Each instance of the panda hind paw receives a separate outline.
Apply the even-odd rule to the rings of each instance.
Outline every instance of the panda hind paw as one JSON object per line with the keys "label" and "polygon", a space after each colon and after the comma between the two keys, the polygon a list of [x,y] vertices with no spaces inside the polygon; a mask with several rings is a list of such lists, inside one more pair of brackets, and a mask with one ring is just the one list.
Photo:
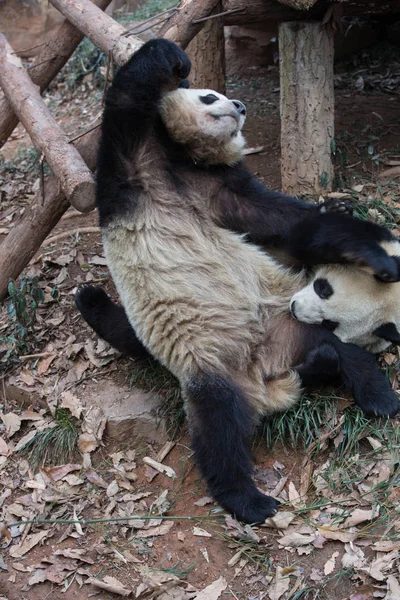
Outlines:
{"label": "panda hind paw", "polygon": [[342,200],[336,199],[328,199],[323,203],[319,206],[319,210],[320,214],[332,213],[336,213],[349,216],[353,216],[353,206],[348,202]]}

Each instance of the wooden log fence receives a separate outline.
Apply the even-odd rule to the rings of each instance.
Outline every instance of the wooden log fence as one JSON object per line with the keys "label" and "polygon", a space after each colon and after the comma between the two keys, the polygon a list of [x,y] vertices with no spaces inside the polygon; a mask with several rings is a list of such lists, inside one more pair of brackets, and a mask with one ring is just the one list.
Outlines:
{"label": "wooden log fence", "polygon": [[[6,296],[9,279],[16,279],[36,253],[46,238],[69,207],[70,204],[60,189],[58,178],[53,174],[45,183],[44,204],[40,193],[37,194],[31,206],[27,208],[22,218],[12,229],[0,246],[0,300]],[[126,30],[116,32],[114,27],[108,32],[110,18],[99,9],[93,21],[93,12],[88,9],[89,0],[79,0],[81,15],[84,23],[76,22],[80,30],[85,30],[92,42],[101,41],[103,50],[111,53],[116,64],[123,64],[141,44],[140,38],[129,35],[132,45],[125,45],[125,55],[121,45],[116,45],[117,37],[124,34]],[[218,0],[185,0],[179,5],[180,11],[179,27],[176,23],[176,13],[167,21],[162,35],[185,48],[202,27],[203,21],[194,25],[193,21],[207,17],[216,7]],[[98,143],[100,134],[98,128],[82,137],[74,144],[89,168],[94,171]],[[72,0],[66,0],[69,6]]]}

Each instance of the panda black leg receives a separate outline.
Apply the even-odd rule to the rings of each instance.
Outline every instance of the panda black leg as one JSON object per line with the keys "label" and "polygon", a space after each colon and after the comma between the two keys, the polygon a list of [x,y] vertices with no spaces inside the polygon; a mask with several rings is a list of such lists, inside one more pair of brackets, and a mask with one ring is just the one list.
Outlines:
{"label": "panda black leg", "polygon": [[384,416],[393,417],[400,411],[400,403],[386,375],[380,370],[374,355],[363,349],[353,344],[345,344],[337,340],[335,344],[336,349],[340,357],[340,372],[341,378],[345,386],[352,394],[358,406],[367,414],[378,416]]}
{"label": "panda black leg", "polygon": [[85,320],[99,336],[123,354],[136,358],[148,358],[150,355],[138,339],[128,319],[123,307],[113,302],[105,292],[98,286],[87,285],[80,288],[75,297],[75,304]]}
{"label": "panda black leg", "polygon": [[231,382],[215,374],[205,374],[195,378],[188,384],[184,388],[195,459],[207,483],[211,493],[217,502],[238,519],[247,523],[260,523],[277,512],[279,504],[276,500],[260,492],[251,478],[252,464],[249,448],[249,440],[254,424],[251,407],[242,392]]}
{"label": "panda black leg", "polygon": [[332,383],[338,380],[340,376],[340,358],[338,353],[331,344],[324,343],[308,352],[304,361],[295,368],[300,375],[303,386],[310,390],[317,389],[322,386]]}

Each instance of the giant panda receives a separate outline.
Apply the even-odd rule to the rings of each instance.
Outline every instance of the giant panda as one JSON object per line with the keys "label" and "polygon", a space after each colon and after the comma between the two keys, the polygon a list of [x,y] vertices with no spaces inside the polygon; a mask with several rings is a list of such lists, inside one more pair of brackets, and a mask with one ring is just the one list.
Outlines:
{"label": "giant panda", "polygon": [[325,263],[357,262],[371,269],[383,281],[399,280],[398,265],[378,244],[392,235],[385,229],[339,214],[343,207],[336,203],[317,207],[265,188],[242,164],[244,105],[211,90],[191,90],[181,86],[190,72],[190,60],[180,48],[165,39],[158,39],[145,43],[117,73],[106,97],[97,170],[97,201],[105,256],[123,306],[114,304],[100,287],[88,286],[79,290],[75,301],[85,320],[105,339],[130,356],[150,354],[178,377],[185,402],[195,459],[215,499],[240,520],[250,523],[262,522],[277,511],[278,503],[258,490],[253,481],[249,437],[260,415],[288,408],[296,402],[303,386],[337,379],[348,388],[363,411],[379,415],[394,415],[398,409],[398,400],[385,376],[379,370],[372,354],[354,345],[343,343],[325,327],[307,325],[293,319],[289,310],[289,298],[306,283],[305,274],[284,267],[253,243],[267,245],[286,252],[306,266]]}
{"label": "giant panda", "polygon": [[[385,284],[365,270],[353,265],[326,265],[318,268],[308,284],[293,296],[290,303],[290,308],[293,316],[304,323],[321,324],[333,331],[342,341],[359,345],[375,353],[383,351],[391,344],[400,344],[400,283]],[[400,261],[400,241],[382,243],[386,252]]]}

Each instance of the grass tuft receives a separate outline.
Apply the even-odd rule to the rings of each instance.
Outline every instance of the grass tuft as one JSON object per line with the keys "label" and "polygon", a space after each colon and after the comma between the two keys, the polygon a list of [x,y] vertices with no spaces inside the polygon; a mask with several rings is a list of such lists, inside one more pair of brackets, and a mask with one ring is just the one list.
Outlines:
{"label": "grass tuft", "polygon": [[60,408],[56,409],[55,418],[56,425],[54,427],[37,432],[37,434],[21,448],[21,452],[26,455],[29,462],[34,469],[45,464],[52,465],[61,465],[70,461],[77,447],[78,435],[78,430],[76,424],[76,420],[67,409]]}

